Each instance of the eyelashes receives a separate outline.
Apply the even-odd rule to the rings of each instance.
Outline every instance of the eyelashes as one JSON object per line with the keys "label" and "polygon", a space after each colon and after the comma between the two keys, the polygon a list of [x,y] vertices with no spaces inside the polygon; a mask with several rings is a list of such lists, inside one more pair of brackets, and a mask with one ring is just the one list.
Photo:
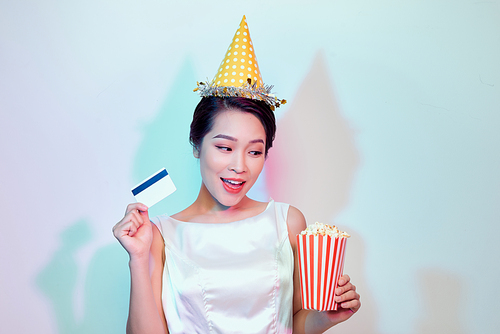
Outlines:
{"label": "eyelashes", "polygon": [[[232,148],[225,146],[215,145],[216,148],[221,151],[226,152],[231,152],[233,151]],[[249,154],[257,157],[262,155],[263,153],[262,151],[254,150],[253,151],[249,151]]]}
{"label": "eyelashes", "polygon": [[224,151],[228,152],[232,151],[232,149],[228,147],[224,146],[221,146],[215,145],[216,148],[222,151]]}

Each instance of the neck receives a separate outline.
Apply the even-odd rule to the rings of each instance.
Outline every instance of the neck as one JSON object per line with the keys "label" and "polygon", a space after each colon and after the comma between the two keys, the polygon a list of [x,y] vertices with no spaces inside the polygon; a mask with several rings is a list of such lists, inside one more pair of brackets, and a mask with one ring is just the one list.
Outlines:
{"label": "neck", "polygon": [[188,208],[172,216],[174,218],[183,221],[202,223],[221,223],[230,222],[254,216],[260,213],[265,209],[266,203],[255,201],[245,196],[240,202],[233,206],[224,206],[213,197],[203,183],[202,184],[198,197]]}
{"label": "neck", "polygon": [[196,200],[193,204],[197,207],[200,212],[204,212],[206,214],[211,214],[220,215],[231,214],[236,211],[246,208],[252,200],[246,196],[238,203],[233,206],[226,206],[220,203],[217,199],[213,197],[204,184],[202,183],[198,196]]}

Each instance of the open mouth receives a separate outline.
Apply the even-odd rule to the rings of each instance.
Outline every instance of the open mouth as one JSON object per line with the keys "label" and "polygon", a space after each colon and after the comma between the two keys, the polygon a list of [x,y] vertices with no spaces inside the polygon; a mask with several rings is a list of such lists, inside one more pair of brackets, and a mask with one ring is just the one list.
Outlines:
{"label": "open mouth", "polygon": [[237,190],[241,189],[245,182],[246,181],[239,181],[227,179],[221,178],[225,187],[230,189],[233,190]]}

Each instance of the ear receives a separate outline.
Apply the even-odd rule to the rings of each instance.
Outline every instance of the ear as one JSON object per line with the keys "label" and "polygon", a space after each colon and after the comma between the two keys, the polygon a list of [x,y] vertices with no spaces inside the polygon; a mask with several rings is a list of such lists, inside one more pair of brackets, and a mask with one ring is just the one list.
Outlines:
{"label": "ear", "polygon": [[193,156],[197,159],[199,159],[199,151],[198,149],[193,147]]}

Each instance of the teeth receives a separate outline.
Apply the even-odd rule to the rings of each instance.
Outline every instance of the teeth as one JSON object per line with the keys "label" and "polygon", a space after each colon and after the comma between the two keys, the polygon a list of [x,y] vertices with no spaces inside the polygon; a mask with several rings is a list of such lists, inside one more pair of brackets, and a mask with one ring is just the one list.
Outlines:
{"label": "teeth", "polygon": [[244,182],[232,181],[234,180],[222,179],[226,182],[234,185],[240,185]]}

